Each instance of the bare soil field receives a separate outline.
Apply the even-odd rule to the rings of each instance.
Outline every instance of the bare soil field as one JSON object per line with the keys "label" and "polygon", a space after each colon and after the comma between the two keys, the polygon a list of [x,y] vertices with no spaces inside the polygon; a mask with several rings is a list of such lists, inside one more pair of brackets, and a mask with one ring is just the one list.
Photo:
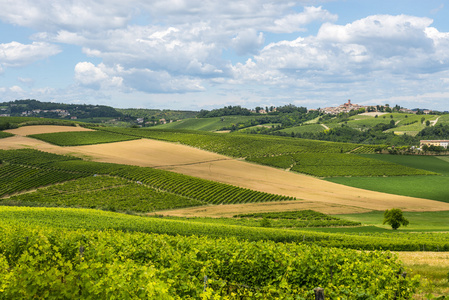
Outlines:
{"label": "bare soil field", "polygon": [[[263,203],[225,206],[225,205],[196,208],[202,212],[191,209],[191,213],[210,213],[210,215],[218,215],[228,209],[236,210],[240,213],[247,212],[254,212],[254,209],[276,211],[306,208],[329,213],[357,213],[372,210],[383,210],[393,208],[399,208],[405,211],[434,211],[449,210],[449,203],[382,193],[364,190],[341,185],[321,180],[317,178],[238,160],[213,153],[178,144],[146,139],[106,144],[70,147],[62,147],[51,145],[41,141],[21,136],[0,139],[0,149],[9,149],[29,147],[58,154],[69,154],[97,161],[142,166],[154,167],[246,188],[271,193],[292,196],[302,200],[288,203]],[[20,128],[8,131],[16,134]],[[175,215],[180,211],[173,211]],[[50,126],[53,131],[55,126]]]}
{"label": "bare soil field", "polygon": [[36,125],[34,126],[25,126],[14,129],[9,130],[5,130],[5,132],[9,132],[17,135],[24,136],[35,134],[48,133],[62,132],[83,131],[94,131],[91,129],[81,127],[69,126],[46,125]]}

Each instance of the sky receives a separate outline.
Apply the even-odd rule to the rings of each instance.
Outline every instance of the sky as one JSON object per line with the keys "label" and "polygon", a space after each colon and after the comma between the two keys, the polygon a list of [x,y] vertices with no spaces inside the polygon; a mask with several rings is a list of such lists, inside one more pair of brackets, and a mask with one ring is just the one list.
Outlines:
{"label": "sky", "polygon": [[244,0],[151,0],[0,0],[0,102],[27,99],[64,103],[109,105],[118,108],[143,108],[189,110],[211,109],[232,105],[238,105],[249,108],[293,104],[311,109],[339,105],[351,99],[352,103],[364,105],[398,105],[408,108],[424,108],[449,112],[449,0]]}

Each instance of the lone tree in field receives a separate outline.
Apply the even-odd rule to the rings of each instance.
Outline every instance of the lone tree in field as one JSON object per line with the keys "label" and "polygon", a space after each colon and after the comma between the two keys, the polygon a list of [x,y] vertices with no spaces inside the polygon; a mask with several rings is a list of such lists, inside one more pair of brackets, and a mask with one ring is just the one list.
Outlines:
{"label": "lone tree in field", "polygon": [[387,224],[391,225],[392,229],[394,230],[398,229],[401,225],[406,226],[410,223],[409,222],[403,215],[403,214],[402,210],[393,208],[394,209],[388,210],[387,209],[384,213],[384,219],[383,224]]}

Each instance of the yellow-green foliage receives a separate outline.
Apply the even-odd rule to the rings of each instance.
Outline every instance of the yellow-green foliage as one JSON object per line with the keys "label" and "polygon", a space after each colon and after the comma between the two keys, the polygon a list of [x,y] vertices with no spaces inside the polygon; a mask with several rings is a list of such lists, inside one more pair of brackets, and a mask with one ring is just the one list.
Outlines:
{"label": "yellow-green foliage", "polygon": [[239,300],[242,296],[261,299],[287,298],[314,299],[313,288],[320,286],[325,288],[327,297],[354,299],[358,297],[377,299],[392,299],[395,295],[403,299],[410,298],[417,285],[417,279],[398,277],[404,270],[400,262],[389,252],[365,252],[296,244],[283,244],[264,241],[250,242],[227,238],[185,237],[138,233],[125,233],[111,230],[97,231],[55,229],[31,226],[23,224],[14,226],[0,223],[0,299],[56,298],[61,299],[133,299],[207,299],[226,297]]}

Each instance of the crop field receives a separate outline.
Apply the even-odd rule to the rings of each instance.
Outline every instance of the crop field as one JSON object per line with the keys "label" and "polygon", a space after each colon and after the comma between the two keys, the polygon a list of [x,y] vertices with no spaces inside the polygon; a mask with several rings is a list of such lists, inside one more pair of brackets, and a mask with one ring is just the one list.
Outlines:
{"label": "crop field", "polygon": [[14,133],[15,135],[19,135],[24,136],[37,134],[50,133],[66,132],[83,131],[92,131],[94,130],[88,128],[76,126],[61,126],[55,125],[51,126],[45,125],[36,125],[32,126],[25,126],[21,127],[11,130],[6,130],[6,132]]}
{"label": "crop field", "polygon": [[3,224],[19,225],[24,223],[33,226],[46,226],[60,229],[113,230],[188,236],[195,235],[202,235],[214,238],[233,237],[241,240],[256,241],[270,240],[276,242],[288,243],[293,242],[326,247],[365,250],[424,251],[449,251],[449,236],[444,232],[424,232],[417,234],[400,230],[396,232],[364,232],[360,231],[352,233],[331,233],[312,231],[310,230],[267,228],[222,224],[217,223],[191,222],[187,219],[182,220],[178,219],[145,217],[96,210],[69,208],[21,207],[0,207],[0,215]]}
{"label": "crop field", "polygon": [[392,176],[415,175],[435,175],[435,172],[421,170],[396,164],[392,162],[371,159],[378,156],[362,157],[349,154],[330,153],[325,155],[314,153],[299,153],[297,154],[270,157],[250,158],[249,160],[255,162],[281,168],[291,168],[291,170],[306,174],[322,177],[347,176]]}
{"label": "crop field", "polygon": [[[198,223],[206,223],[255,227],[263,227],[288,229],[326,227],[337,227],[358,226],[362,223],[342,219],[314,211],[310,210],[302,210],[300,211],[278,212],[261,213],[241,214],[234,215],[232,218],[200,218],[196,217],[192,218],[183,218],[169,217],[170,219],[181,220]],[[154,214],[157,217],[162,217],[163,215]]]}
{"label": "crop field", "polygon": [[445,175],[449,175],[449,156],[426,156],[404,155],[390,155],[368,154],[361,154],[362,157],[366,157],[393,163],[409,167],[419,169],[426,170],[440,174]]}
{"label": "crop field", "polygon": [[122,135],[109,132],[99,131],[77,131],[75,132],[61,132],[49,133],[37,134],[29,135],[30,137],[42,140],[49,143],[61,146],[66,146],[85,145],[116,142],[138,139],[137,137],[129,136]]}
{"label": "crop field", "polygon": [[[0,167],[2,186],[1,195],[9,194],[53,183],[100,174],[115,176],[138,183],[138,186],[127,184],[123,181],[108,189],[104,186],[109,186],[107,179],[96,179],[77,181],[60,186],[7,199],[13,203],[33,203],[37,205],[48,205],[53,206],[56,202],[63,206],[95,207],[111,210],[127,210],[140,212],[206,204],[219,204],[292,200],[292,197],[270,194],[241,188],[161,170],[123,165],[83,161],[74,157],[53,154],[30,149],[21,149],[17,150],[0,150],[0,159],[8,164]],[[72,188],[79,186],[91,194],[86,195],[66,192]],[[135,199],[130,203],[125,203],[127,190]],[[154,190],[142,188],[139,184],[143,184]],[[159,194],[154,189],[165,192]],[[61,193],[67,196],[59,197]],[[104,197],[109,198],[103,201]],[[97,192],[92,194],[92,190]]]}
{"label": "crop field", "polygon": [[442,188],[449,186],[449,177],[445,176],[400,176],[396,177],[341,177],[327,178],[328,181],[354,187],[391,194],[418,197],[426,199],[431,199],[443,202],[449,202],[449,189]]}
{"label": "crop field", "polygon": [[[56,153],[64,153],[99,161],[127,164],[141,166],[156,166],[160,168],[188,175],[272,194],[280,194],[314,203],[307,206],[327,212],[338,211],[339,213],[372,210],[383,210],[389,208],[393,205],[404,210],[432,211],[439,210],[449,210],[449,206],[445,203],[426,200],[419,198],[414,198],[383,194],[334,184],[308,176],[232,159],[178,144],[168,143],[160,141],[143,139],[125,142],[75,147],[59,147],[28,138],[15,136],[5,140],[15,139],[1,145],[7,148],[21,147],[25,145]],[[169,132],[169,136],[183,135],[178,131]],[[291,141],[296,139],[277,138],[273,141]],[[189,131],[192,135],[191,139],[200,139]],[[201,133],[207,135],[220,136],[219,134]],[[336,148],[332,151],[340,152],[341,148]],[[335,145],[332,143],[324,143],[323,145]],[[247,211],[244,205],[241,209]],[[302,149],[296,146],[296,150]],[[147,132],[143,129],[138,131]]]}
{"label": "crop field", "polygon": [[[263,299],[286,298],[301,295],[301,299],[313,299],[315,286],[324,286],[328,297],[334,298],[343,296],[353,298],[359,295],[389,299],[396,295],[409,299],[417,288],[418,278],[398,276],[403,272],[402,265],[390,252],[364,252],[290,243],[284,244],[267,241],[250,242],[228,237],[218,238],[187,236],[173,236],[135,232],[129,233],[104,229],[116,215],[73,210],[68,217],[64,210],[36,209],[34,214],[28,209],[6,210],[0,207],[0,214],[6,217],[0,227],[0,276],[2,284],[2,293],[6,298],[57,297],[64,295],[85,298],[103,298],[120,297],[169,299],[175,297],[185,299],[207,299],[226,297],[233,299],[258,297]],[[105,222],[92,224],[95,229],[66,229],[72,225],[79,226],[80,221],[85,219]],[[31,218],[31,224],[8,217],[21,212]],[[48,228],[50,220],[60,220],[61,227]],[[176,222],[166,222],[166,229],[175,226]],[[131,223],[136,217],[122,216]]]}
{"label": "crop field", "polygon": [[188,130],[211,131],[216,131],[220,130],[224,127],[228,127],[238,123],[244,123],[252,120],[261,118],[265,118],[265,116],[222,116],[224,117],[202,118],[186,119],[162,125],[157,126],[158,129],[183,129]]}
{"label": "crop field", "polygon": [[[174,297],[210,299],[224,297],[231,299],[252,298],[271,299],[297,296],[301,299],[314,299],[313,289],[319,285],[325,288],[326,298],[367,299],[409,299],[424,294],[447,295],[444,267],[429,263],[413,264],[418,257],[449,251],[447,190],[449,174],[447,157],[374,155],[372,147],[353,144],[329,143],[268,136],[264,137],[233,134],[196,133],[192,131],[104,128],[119,136],[131,137],[136,140],[94,145],[60,147],[39,142],[38,146],[56,153],[27,149],[0,151],[0,186],[10,190],[0,190],[0,270],[0,298],[50,297],[63,294],[67,297],[102,298],[125,297],[169,299]],[[296,173],[243,161],[242,158],[269,165],[324,177],[333,176],[329,181],[360,180],[377,189],[391,188],[395,193],[423,198],[412,198],[356,189]],[[402,208],[411,225],[395,231],[382,224],[383,210],[392,206]],[[171,212],[188,210],[226,216],[230,218],[191,218],[167,217]],[[416,256],[399,255],[407,261],[403,264],[390,251],[409,251]],[[63,132],[66,137],[88,133],[110,133],[105,131]],[[97,142],[95,135],[87,135],[79,140]],[[234,160],[205,150],[239,158]],[[316,208],[333,216],[308,210]],[[97,162],[101,157],[111,163]],[[423,278],[414,278],[413,274],[421,274]],[[141,167],[137,165],[150,165],[157,168]],[[117,163],[125,161],[136,166]],[[178,174],[188,173],[196,177]],[[407,277],[400,276],[406,270]]]}
{"label": "crop field", "polygon": [[295,171],[320,177],[333,176],[389,176],[412,175],[426,175],[432,173],[407,167],[399,166],[395,164],[371,159],[365,159],[355,156],[341,154],[351,151],[370,153],[374,151],[374,147],[354,144],[336,143],[265,136],[219,135],[213,134],[201,134],[190,132],[150,130],[116,129],[107,128],[113,131],[142,137],[153,138],[177,142],[226,155],[237,157],[246,157],[246,160],[266,165]]}
{"label": "crop field", "polygon": [[418,197],[427,199],[431,199],[444,202],[449,202],[449,189],[443,188],[449,186],[449,163],[446,157],[421,156],[397,155],[362,155],[366,157],[372,157],[381,160],[391,162],[408,167],[417,168],[440,174],[436,176],[416,176],[380,177],[343,177],[327,178],[327,180],[333,182],[355,187],[377,191],[393,194]]}
{"label": "crop field", "polygon": [[361,146],[356,144],[339,143],[335,143],[311,140],[298,139],[268,136],[254,136],[242,134],[237,134],[225,135],[213,133],[181,130],[136,129],[128,128],[100,128],[103,130],[144,138],[157,139],[171,142],[175,142],[233,157],[240,157],[274,155],[279,155],[288,153],[309,152],[334,153],[348,152]]}
{"label": "crop field", "polygon": [[0,131],[0,139],[3,138],[9,137],[13,136],[13,134],[6,132]]}
{"label": "crop field", "polygon": [[167,209],[171,209],[204,205],[203,202],[167,192],[162,192],[138,183],[120,178],[105,176],[96,176],[70,181],[60,184],[39,189],[34,192],[17,195],[4,199],[0,199],[0,205],[29,206],[68,207],[78,207],[89,208],[113,211],[130,212],[148,212]]}
{"label": "crop field", "polygon": [[297,126],[284,129],[280,130],[281,132],[285,132],[290,134],[293,133],[295,134],[300,133],[308,132],[315,133],[321,132],[325,130],[325,126],[324,128],[321,124],[309,124],[307,125]]}

